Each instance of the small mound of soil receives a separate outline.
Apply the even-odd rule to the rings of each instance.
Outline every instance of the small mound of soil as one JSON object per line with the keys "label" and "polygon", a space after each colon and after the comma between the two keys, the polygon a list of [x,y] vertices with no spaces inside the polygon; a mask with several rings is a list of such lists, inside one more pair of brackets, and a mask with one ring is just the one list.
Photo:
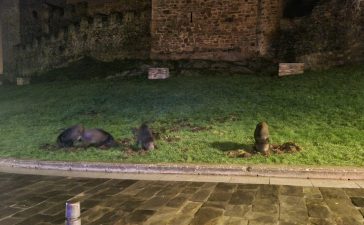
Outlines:
{"label": "small mound of soil", "polygon": [[[268,156],[272,154],[293,154],[301,151],[302,150],[299,146],[292,142],[288,142],[283,144],[282,145],[272,144],[269,152],[265,154],[262,155],[267,156]],[[263,154],[254,150],[252,151],[242,149],[238,149],[238,150],[229,151],[225,154],[230,158],[248,158],[254,156],[252,155]]]}
{"label": "small mound of soil", "polygon": [[131,145],[132,141],[130,138],[123,138],[125,139],[117,140],[117,142],[118,142],[120,146],[124,147],[129,146]]}
{"label": "small mound of soil", "polygon": [[281,145],[272,145],[272,152],[276,154],[280,154],[287,153],[291,154],[293,153],[300,152],[301,150],[301,148],[299,146],[292,142],[288,142]]}

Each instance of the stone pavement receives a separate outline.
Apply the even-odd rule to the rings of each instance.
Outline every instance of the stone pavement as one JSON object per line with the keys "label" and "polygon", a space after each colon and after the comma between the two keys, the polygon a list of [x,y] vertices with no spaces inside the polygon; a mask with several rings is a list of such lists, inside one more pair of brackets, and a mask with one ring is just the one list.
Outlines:
{"label": "stone pavement", "polygon": [[64,203],[71,198],[80,200],[81,204],[82,225],[91,224],[104,225],[108,224],[183,225],[225,224],[240,225],[268,225],[272,224],[287,225],[293,224],[328,225],[363,225],[364,203],[364,189],[301,187],[259,184],[242,184],[209,182],[173,181],[145,181],[131,180],[59,177],[47,176],[0,173],[0,224],[5,225],[26,224],[24,225],[41,224],[45,225],[52,224],[64,224]]}

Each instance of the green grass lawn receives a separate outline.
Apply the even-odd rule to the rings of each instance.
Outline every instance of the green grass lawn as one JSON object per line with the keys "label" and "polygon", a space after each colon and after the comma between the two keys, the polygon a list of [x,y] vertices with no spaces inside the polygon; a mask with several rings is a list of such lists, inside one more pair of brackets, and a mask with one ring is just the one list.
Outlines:
{"label": "green grass lawn", "polygon": [[[209,163],[240,164],[252,163],[306,165],[331,165],[364,166],[364,67],[353,68],[340,68],[322,72],[309,72],[303,75],[281,78],[264,75],[213,75],[184,77],[176,76],[164,81],[149,81],[143,78],[132,78],[115,80],[95,79],[36,83],[26,87],[0,86],[0,157],[12,157],[26,159],[119,162],[148,163]],[[128,155],[120,148],[105,150],[94,149],[70,151],[40,148],[43,144],[54,143],[60,129],[74,124],[81,123],[90,128],[95,127],[102,128],[112,133],[116,139],[133,139],[131,128],[136,127],[143,121],[151,121],[151,127],[161,135],[157,143],[158,149],[144,155]],[[245,159],[232,159],[225,156],[225,151],[237,149],[253,144],[253,132],[258,121],[267,121],[270,126],[272,142],[279,144],[291,141],[302,147],[302,152],[289,155],[274,155],[267,157],[258,155]]]}

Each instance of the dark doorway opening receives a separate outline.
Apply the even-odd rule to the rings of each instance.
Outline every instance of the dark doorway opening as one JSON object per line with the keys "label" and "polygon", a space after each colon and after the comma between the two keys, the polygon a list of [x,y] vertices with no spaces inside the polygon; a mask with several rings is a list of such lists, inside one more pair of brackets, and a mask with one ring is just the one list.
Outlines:
{"label": "dark doorway opening", "polygon": [[284,3],[284,7],[283,16],[286,18],[290,18],[290,19],[302,17],[311,15],[312,11],[319,2],[321,0],[285,0]]}
{"label": "dark doorway opening", "polygon": [[32,15],[34,19],[38,19],[38,12],[34,10],[32,11]]}

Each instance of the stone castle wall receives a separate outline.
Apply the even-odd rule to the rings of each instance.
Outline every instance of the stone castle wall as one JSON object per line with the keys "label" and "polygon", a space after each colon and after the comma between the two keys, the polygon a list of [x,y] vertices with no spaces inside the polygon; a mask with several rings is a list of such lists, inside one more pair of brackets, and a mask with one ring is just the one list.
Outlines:
{"label": "stone castle wall", "polygon": [[[4,70],[3,66],[4,68],[3,59],[3,53],[2,38],[2,26],[0,22],[0,77],[3,73]],[[0,80],[1,79],[3,78],[0,78]],[[1,83],[1,80],[0,81]]]}
{"label": "stone castle wall", "polygon": [[[287,5],[296,3],[296,0],[129,0],[29,0],[25,1],[13,0],[1,0],[0,7],[3,45],[4,71],[8,77],[25,76],[62,66],[87,56],[104,61],[110,61],[118,59],[154,59],[159,60],[200,59],[216,61],[253,61],[257,58],[267,58],[273,62],[304,62],[310,68],[321,68],[350,63],[364,63],[364,0],[306,0],[304,9],[299,5],[296,10],[289,10],[289,18],[284,18],[283,11],[287,10]],[[294,16],[299,11],[299,16]]]}
{"label": "stone castle wall", "polygon": [[16,69],[15,64],[15,57],[16,57],[13,46],[17,45],[21,42],[20,37],[20,17],[19,4],[19,0],[2,0],[0,3],[0,20],[2,32],[1,31],[2,37],[2,46],[3,66],[4,64],[3,70],[5,77],[10,80],[13,80]]}
{"label": "stone castle wall", "polygon": [[20,1],[19,7],[20,9],[20,24],[21,42],[26,43],[30,42],[34,39],[48,34],[57,32],[62,27],[67,26],[68,22],[68,18],[66,17],[64,8],[65,4],[63,0],[28,0],[26,1]]}
{"label": "stone castle wall", "polygon": [[114,12],[128,12],[126,11],[140,12],[148,10],[150,11],[151,9],[151,0],[109,0],[105,1],[95,0],[65,0],[67,5],[80,5],[87,3],[87,8],[86,10],[88,15],[92,16],[98,14],[110,14]]}
{"label": "stone castle wall", "polygon": [[159,59],[197,59],[220,60],[229,60],[233,61],[245,59],[258,56],[266,55],[269,51],[270,39],[271,35],[278,30],[279,26],[280,10],[280,0],[247,0],[243,1],[239,0],[231,0],[227,1],[215,0],[187,0],[183,1],[167,0],[152,0],[152,44],[151,57]]}
{"label": "stone castle wall", "polygon": [[[150,47],[150,11],[129,11],[124,11],[114,12],[110,14],[104,14],[96,13],[92,15],[79,17],[79,21],[69,20],[68,26],[54,29],[55,32],[42,32],[42,35],[34,38],[30,41],[23,42],[23,44],[16,46],[18,75],[29,76],[34,73],[39,72],[46,71],[52,68],[61,67],[87,56],[104,61],[110,61],[118,59],[145,59],[149,57]],[[73,12],[80,12],[84,11],[85,4],[75,4]],[[54,25],[47,22],[41,26]],[[82,7],[82,9],[77,9],[77,7]]]}
{"label": "stone castle wall", "polygon": [[258,15],[257,38],[257,43],[258,51],[262,56],[266,56],[271,57],[272,51],[272,42],[275,38],[280,28],[280,20],[282,16],[282,0],[259,0],[258,11]]}

